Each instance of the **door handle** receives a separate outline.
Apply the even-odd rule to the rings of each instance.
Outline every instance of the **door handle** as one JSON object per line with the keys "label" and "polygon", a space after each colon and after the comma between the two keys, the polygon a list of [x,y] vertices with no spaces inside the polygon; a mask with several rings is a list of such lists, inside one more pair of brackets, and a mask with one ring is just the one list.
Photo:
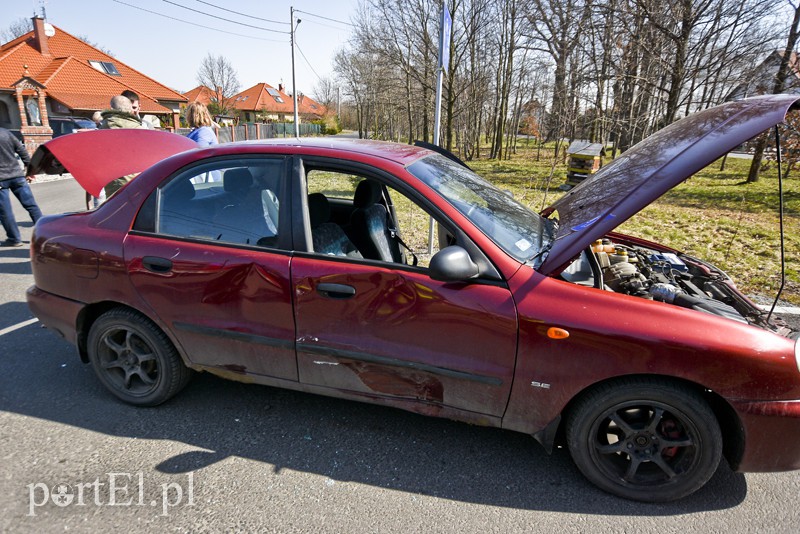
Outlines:
{"label": "door handle", "polygon": [[353,286],[333,283],[321,283],[317,285],[317,292],[321,294],[322,296],[333,299],[347,299],[355,296],[356,292],[355,288]]}
{"label": "door handle", "polygon": [[173,263],[171,260],[164,258],[152,256],[145,256],[142,260],[143,267],[152,272],[161,274],[169,272],[173,268]]}

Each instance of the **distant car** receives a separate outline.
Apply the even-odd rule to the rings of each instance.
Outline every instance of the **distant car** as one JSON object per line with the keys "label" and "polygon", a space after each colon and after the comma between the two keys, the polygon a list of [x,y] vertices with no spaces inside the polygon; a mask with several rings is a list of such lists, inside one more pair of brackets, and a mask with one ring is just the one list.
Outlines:
{"label": "distant car", "polygon": [[425,148],[400,144],[324,138],[232,143],[199,150],[185,137],[149,130],[104,130],[56,139],[38,148],[31,167],[35,172],[68,170],[93,195],[112,179],[143,171],[95,211],[45,217],[36,224],[30,252],[35,283],[27,292],[29,306],[42,323],[72,342],[110,392],[127,403],[152,407],[167,400],[185,387],[193,369],[237,380],[386,405],[414,412],[529,433],[549,450],[562,441],[587,479],[615,495],[643,501],[668,501],[686,496],[706,484],[723,457],[739,472],[800,469],[800,353],[795,332],[757,307],[717,267],[668,247],[611,231],[658,197],[742,142],[782,121],[800,97],[783,95],[733,102],[692,115],[660,131],[628,151],[537,215],[454,159]]}
{"label": "distant car", "polygon": [[91,119],[79,117],[60,117],[52,116],[48,118],[50,126],[53,131],[53,138],[54,138],[81,130],[92,130],[97,128],[95,122]]}

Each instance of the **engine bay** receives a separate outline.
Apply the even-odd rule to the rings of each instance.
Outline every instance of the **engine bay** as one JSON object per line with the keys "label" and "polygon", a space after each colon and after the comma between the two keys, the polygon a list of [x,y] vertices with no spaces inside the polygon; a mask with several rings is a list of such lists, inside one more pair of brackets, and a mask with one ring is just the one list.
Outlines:
{"label": "engine bay", "polygon": [[574,283],[670,304],[723,317],[756,326],[787,336],[793,334],[784,321],[774,316],[768,319],[768,312],[764,311],[739,291],[728,275],[721,270],[703,261],[681,253],[654,249],[615,236],[613,240],[609,237],[596,241],[561,273],[562,279]]}

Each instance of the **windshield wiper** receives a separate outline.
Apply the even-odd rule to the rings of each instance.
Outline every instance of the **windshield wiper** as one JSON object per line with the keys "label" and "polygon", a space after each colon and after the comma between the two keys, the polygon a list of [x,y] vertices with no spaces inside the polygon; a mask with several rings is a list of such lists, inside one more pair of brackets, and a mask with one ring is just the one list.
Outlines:
{"label": "windshield wiper", "polygon": [[[555,241],[558,229],[558,219],[543,219],[544,227],[544,231],[540,241],[540,247],[538,252],[526,262],[526,265],[530,265],[535,269],[539,267],[545,260]],[[547,238],[545,241],[545,234],[545,233]]]}

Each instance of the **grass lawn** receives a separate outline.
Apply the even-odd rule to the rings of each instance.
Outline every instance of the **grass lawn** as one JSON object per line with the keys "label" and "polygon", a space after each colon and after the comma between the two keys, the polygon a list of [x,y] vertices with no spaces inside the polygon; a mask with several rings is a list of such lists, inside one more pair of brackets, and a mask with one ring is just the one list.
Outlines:
{"label": "grass lawn", "polygon": [[[721,159],[672,190],[618,228],[620,232],[659,242],[711,262],[728,273],[746,294],[774,298],[780,283],[780,262],[777,173],[774,162],[758,183],[744,184],[750,160],[727,158],[724,171],[720,171]],[[523,147],[508,161],[482,160],[467,162],[475,171],[502,189],[510,190],[516,198],[537,212],[564,194],[557,188],[566,180],[566,165],[552,165],[552,150],[542,151],[538,162],[536,150]],[[800,306],[800,180],[793,177],[784,181],[786,265],[786,283],[781,299]]]}

